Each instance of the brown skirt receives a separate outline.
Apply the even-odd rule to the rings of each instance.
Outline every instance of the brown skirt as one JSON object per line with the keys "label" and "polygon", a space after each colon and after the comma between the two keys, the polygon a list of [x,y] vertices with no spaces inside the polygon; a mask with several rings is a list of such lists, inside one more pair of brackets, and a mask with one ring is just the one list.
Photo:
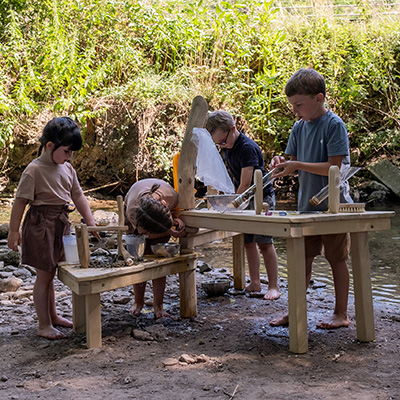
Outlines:
{"label": "brown skirt", "polygon": [[22,227],[22,250],[21,263],[26,264],[38,269],[48,271],[52,271],[56,268],[59,261],[65,260],[62,237],[70,232],[70,223],[68,219],[68,211],[66,206],[57,206],[44,205],[40,206],[31,206],[27,212]]}

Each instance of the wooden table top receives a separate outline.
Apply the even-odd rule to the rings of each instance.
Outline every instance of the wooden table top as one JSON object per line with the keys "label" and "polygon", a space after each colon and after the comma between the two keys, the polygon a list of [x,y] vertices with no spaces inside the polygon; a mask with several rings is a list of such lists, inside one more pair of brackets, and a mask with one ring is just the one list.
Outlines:
{"label": "wooden table top", "polygon": [[204,228],[254,234],[259,234],[284,237],[294,237],[333,233],[360,232],[390,229],[390,219],[395,215],[395,211],[369,211],[361,213],[343,213],[333,214],[321,212],[315,213],[302,213],[287,211],[287,215],[278,215],[279,211],[275,211],[272,215],[265,215],[265,212],[257,216],[254,211],[250,210],[223,213],[213,210],[189,210],[180,213],[180,217],[189,227]]}

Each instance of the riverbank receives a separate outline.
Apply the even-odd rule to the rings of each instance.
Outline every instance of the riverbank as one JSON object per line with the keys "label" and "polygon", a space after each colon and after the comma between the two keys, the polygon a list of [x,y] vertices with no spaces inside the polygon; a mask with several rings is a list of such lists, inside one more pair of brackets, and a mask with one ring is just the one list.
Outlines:
{"label": "riverbank", "polygon": [[[86,350],[84,335],[77,335],[65,328],[68,338],[60,341],[49,341],[35,335],[37,322],[31,296],[34,277],[23,269],[13,270],[22,281],[19,297],[1,301],[0,348],[3,358],[0,380],[0,396],[5,399],[36,399],[55,400],[68,398],[91,399],[143,399],[161,400],[173,398],[180,399],[315,399],[336,399],[338,395],[353,399],[398,399],[400,352],[398,333],[400,326],[400,316],[398,307],[375,300],[376,341],[369,343],[359,343],[356,339],[353,295],[349,301],[350,328],[326,331],[316,328],[316,323],[332,311],[334,298],[326,286],[316,284],[308,290],[309,350],[307,354],[295,355],[288,351],[288,328],[269,326],[268,321],[287,311],[287,285],[285,279],[280,279],[282,297],[276,301],[266,301],[245,296],[222,296],[209,299],[201,288],[201,282],[212,276],[231,276],[228,267],[231,260],[230,240],[198,248],[201,269],[211,271],[197,273],[198,317],[189,319],[179,319],[178,277],[168,277],[165,301],[167,311],[177,319],[154,320],[152,309],[152,291],[148,283],[145,310],[138,319],[127,313],[133,301],[131,286],[102,294],[103,348]],[[71,291],[56,280],[57,306],[63,316],[72,318]]]}

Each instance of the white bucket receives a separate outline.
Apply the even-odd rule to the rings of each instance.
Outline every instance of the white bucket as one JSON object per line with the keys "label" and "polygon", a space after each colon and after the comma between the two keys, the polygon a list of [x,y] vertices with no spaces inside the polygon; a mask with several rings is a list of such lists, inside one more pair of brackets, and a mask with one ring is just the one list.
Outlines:
{"label": "white bucket", "polygon": [[76,236],[72,235],[66,235],[64,236],[63,237],[63,242],[66,261],[69,264],[79,264],[79,258],[77,244],[76,240]]}

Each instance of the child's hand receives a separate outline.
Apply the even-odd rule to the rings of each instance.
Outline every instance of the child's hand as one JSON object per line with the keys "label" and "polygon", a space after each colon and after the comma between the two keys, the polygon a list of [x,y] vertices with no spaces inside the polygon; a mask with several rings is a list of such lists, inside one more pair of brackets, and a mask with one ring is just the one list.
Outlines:
{"label": "child's hand", "polygon": [[279,169],[277,169],[275,173],[275,170],[273,176],[277,178],[285,176],[294,174],[298,169],[298,166],[297,161],[287,161],[279,163]]}
{"label": "child's hand", "polygon": [[284,156],[274,156],[271,161],[269,165],[269,168],[272,169],[276,167],[280,164],[286,161]]}
{"label": "child's hand", "polygon": [[18,247],[19,243],[20,245],[21,239],[20,235],[18,231],[14,232],[9,231],[8,240],[7,244],[10,249],[16,252],[20,251],[19,250]]}
{"label": "child's hand", "polygon": [[181,219],[177,218],[174,218],[172,224],[173,222],[173,226],[168,232],[171,236],[179,238],[180,237],[184,237],[186,234],[186,227],[184,223]]}

